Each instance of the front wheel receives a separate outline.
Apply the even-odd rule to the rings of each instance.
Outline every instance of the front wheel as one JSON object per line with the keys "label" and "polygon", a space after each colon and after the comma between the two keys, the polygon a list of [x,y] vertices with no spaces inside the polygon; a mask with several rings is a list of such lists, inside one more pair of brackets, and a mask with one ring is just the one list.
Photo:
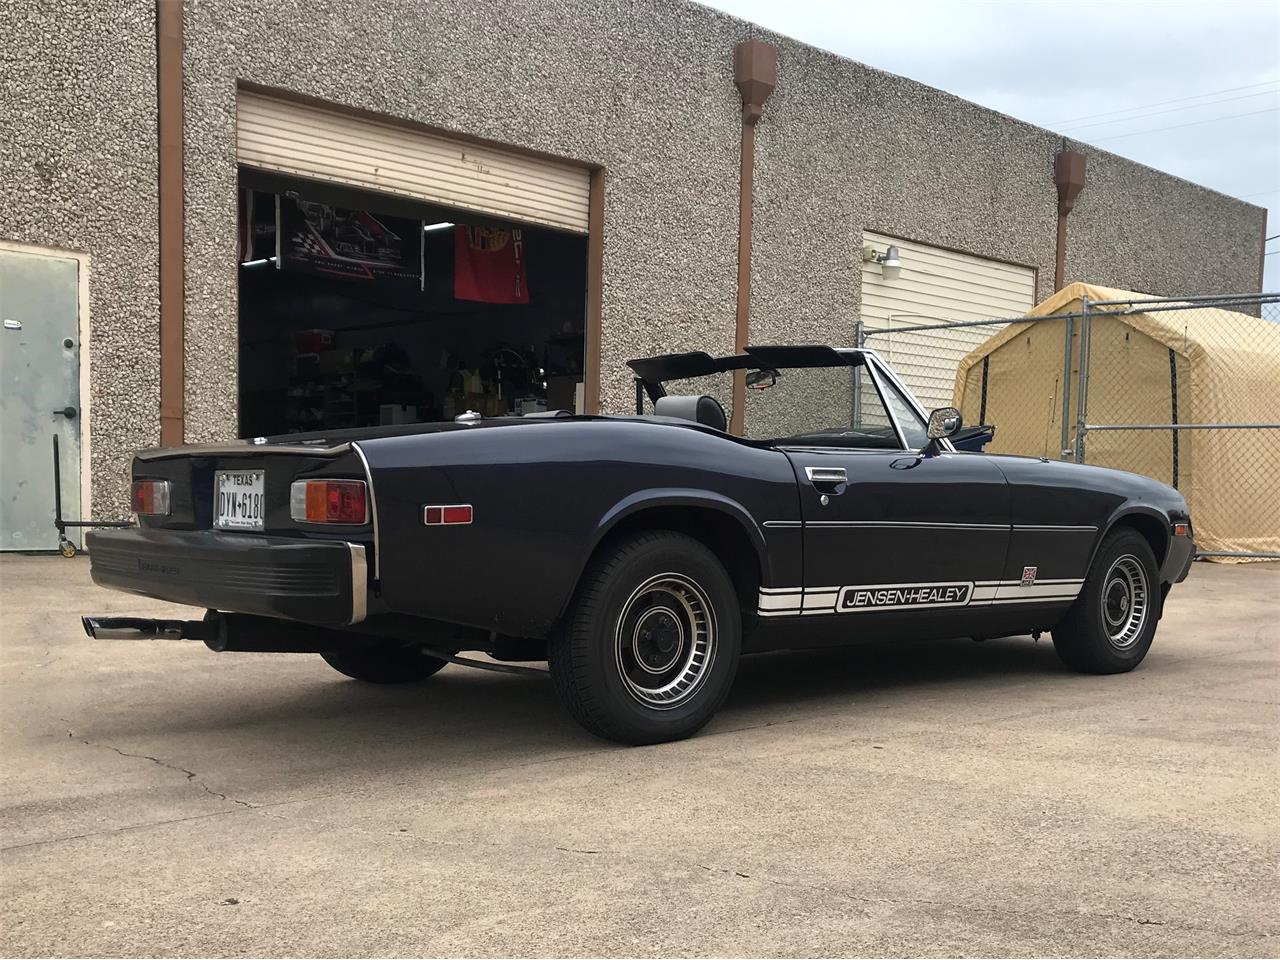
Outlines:
{"label": "front wheel", "polygon": [[1154,638],[1159,617],[1161,600],[1154,554],[1146,539],[1134,529],[1122,528],[1109,534],[1100,547],[1079,596],[1065,617],[1052,631],[1055,650],[1064,663],[1078,671],[1099,674],[1112,674],[1132,670],[1143,660]]}
{"label": "front wheel", "polygon": [[718,558],[703,544],[683,534],[656,530],[616,543],[599,557],[584,575],[566,620],[553,637],[549,652],[551,672],[562,701],[581,726],[606,739],[637,745],[685,739],[706,724],[723,702],[735,677],[741,646],[741,616],[735,587]]}

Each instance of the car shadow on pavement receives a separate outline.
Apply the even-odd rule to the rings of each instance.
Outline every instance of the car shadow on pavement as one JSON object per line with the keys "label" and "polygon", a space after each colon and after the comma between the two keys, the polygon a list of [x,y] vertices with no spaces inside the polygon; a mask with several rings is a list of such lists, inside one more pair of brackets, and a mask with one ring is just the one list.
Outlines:
{"label": "car shadow on pavement", "polygon": [[1035,642],[1029,636],[977,642],[966,639],[919,642],[889,642],[814,650],[793,651],[744,657],[728,703],[740,711],[765,711],[777,705],[829,700],[838,701],[869,694],[895,690],[908,697],[912,689],[929,687],[937,690],[958,684],[992,686],[1039,677],[1050,684],[1065,672],[1047,636]]}
{"label": "car shadow on pavement", "polygon": [[[343,678],[316,657],[240,654],[213,655],[193,650],[191,654],[216,660],[174,677],[170,686],[134,681],[107,699],[59,715],[62,742],[99,747],[191,774],[207,792],[247,807],[409,784],[431,791],[447,781],[594,755],[622,754],[629,749],[599,740],[578,726],[562,708],[549,679],[490,673],[451,665],[421,684],[377,686]],[[928,700],[931,710],[960,715],[990,700],[981,694],[1021,686],[1020,697],[1038,697],[1067,676],[1049,644],[1026,638],[975,643],[965,640],[775,653],[744,658],[730,699],[701,735],[675,751],[718,749],[699,742],[719,736],[751,737],[753,729],[836,715],[855,724],[882,718],[886,702]]]}
{"label": "car shadow on pavement", "polygon": [[[428,740],[466,741],[474,745],[539,745],[601,744],[576,726],[560,706],[549,678],[514,676],[451,666],[421,684],[372,685],[340,677],[316,657],[307,661],[293,658],[280,674],[267,674],[245,662],[245,672],[210,670],[184,686],[181,698],[152,695],[122,711],[94,718],[96,736],[129,736],[162,729],[167,735],[231,735],[247,747],[251,741],[286,736],[297,747],[320,752],[332,745],[364,741],[386,746],[393,741],[412,742],[416,751]],[[731,712],[734,726],[769,724],[784,710],[792,718],[797,709],[856,713],[867,696],[889,692],[908,697],[925,688],[936,696],[968,697],[975,685],[991,687],[1038,678],[1051,685],[1064,674],[1049,642],[1022,638],[977,643],[961,640],[783,652],[744,657],[724,712]]]}

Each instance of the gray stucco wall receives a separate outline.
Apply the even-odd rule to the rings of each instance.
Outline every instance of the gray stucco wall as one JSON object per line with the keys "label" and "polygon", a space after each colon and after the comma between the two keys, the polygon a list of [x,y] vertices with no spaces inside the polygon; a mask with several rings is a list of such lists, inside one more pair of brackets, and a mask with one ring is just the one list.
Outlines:
{"label": "gray stucco wall", "polygon": [[[236,431],[235,97],[237,81],[263,85],[606,167],[602,397],[606,410],[629,410],[633,395],[625,359],[663,350],[731,348],[734,326],[740,105],[732,74],[732,46],[753,33],[749,24],[680,0],[453,0],[367,4],[186,0],[186,439],[196,441],[230,436]],[[1040,297],[1052,291],[1056,204],[1051,167],[1061,138],[933,89],[756,29],[754,35],[778,45],[779,78],[757,134],[752,338],[758,342],[850,341],[859,309],[862,230],[869,229],[1037,268]],[[3,24],[5,103],[25,106],[0,113],[0,239],[86,250],[93,256],[94,503],[101,515],[123,510],[128,453],[158,439],[158,350],[154,0],[116,0],[91,6],[59,0],[22,6]],[[1084,146],[1090,179],[1071,217],[1067,277],[1158,293],[1255,289],[1264,211]]]}
{"label": "gray stucco wall", "polygon": [[73,0],[7,5],[0,25],[0,239],[90,254],[90,343],[80,348],[91,353],[92,510],[98,518],[127,514],[129,461],[132,451],[159,442],[156,126],[154,0],[105,0],[89,5]]}
{"label": "gray stucco wall", "polygon": [[[259,5],[243,0],[206,0],[189,6],[187,19],[188,277],[188,437],[222,437],[234,422],[235,357],[216,345],[234,341],[234,98],[237,79],[606,166],[602,400],[607,410],[627,410],[633,399],[625,359],[665,349],[728,349],[734,334],[739,103],[731,76],[732,45],[753,32],[748,24],[678,0],[602,3],[568,0],[513,5],[493,0],[369,6],[355,22],[344,7]],[[1036,268],[1039,297],[1052,292],[1056,207],[1052,170],[1061,137],[939,91],[758,29],[754,34],[778,46],[779,80],[758,127],[751,337],[759,342],[849,341],[859,312],[861,231],[869,229]],[[1253,288],[1262,211],[1089,148],[1090,182],[1071,219],[1069,276],[1160,293]],[[1195,251],[1205,244],[1218,251],[1210,282]]]}
{"label": "gray stucco wall", "polygon": [[1052,291],[1056,203],[1052,174],[1057,139],[1047,132],[981,108],[946,93],[780,37],[763,36],[778,46],[778,81],[757,133],[752,335],[757,341],[853,343],[853,325],[860,313],[862,231],[870,230],[1036,268],[1040,296]]}
{"label": "gray stucco wall", "polygon": [[631,356],[682,348],[732,349],[735,305],[739,102],[732,75],[732,48],[747,26],[703,8],[676,2],[643,3],[558,0],[529,4],[476,0],[363,4],[356,19],[348,5],[260,4],[251,0],[205,0],[187,8],[188,439],[223,437],[234,420],[235,356],[213,346],[235,341],[234,101],[236,80],[266,85],[607,167],[602,398],[607,409],[626,409],[635,396],[623,364]]}
{"label": "gray stucco wall", "polygon": [[1158,295],[1198,295],[1259,290],[1259,263],[1267,210],[1225,196],[1179,178],[1081,144],[1070,145],[1088,155],[1086,185],[1069,217],[1069,240],[1064,281],[1084,281]]}

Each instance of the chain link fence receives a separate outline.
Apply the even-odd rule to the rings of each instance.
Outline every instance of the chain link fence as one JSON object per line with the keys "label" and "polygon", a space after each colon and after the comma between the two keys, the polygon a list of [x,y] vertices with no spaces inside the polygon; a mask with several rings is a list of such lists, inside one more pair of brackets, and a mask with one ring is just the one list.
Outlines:
{"label": "chain link fence", "polygon": [[1189,502],[1200,556],[1228,559],[1280,559],[1280,293],[1071,302],[1069,312],[956,323],[894,324],[878,328],[857,327],[857,343],[876,351],[894,367],[927,408],[955,404],[969,423],[995,427],[986,451],[1069,460],[1141,473],[1179,489]]}

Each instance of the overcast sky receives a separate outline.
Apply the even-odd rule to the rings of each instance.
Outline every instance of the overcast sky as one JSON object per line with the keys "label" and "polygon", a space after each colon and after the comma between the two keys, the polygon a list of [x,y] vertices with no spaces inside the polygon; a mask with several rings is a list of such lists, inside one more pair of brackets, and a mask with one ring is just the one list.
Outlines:
{"label": "overcast sky", "polygon": [[[1268,236],[1280,233],[1280,4],[1272,0],[1076,0],[874,0],[702,0],[709,5],[819,47],[935,87],[1269,209]],[[1280,291],[1280,252],[1266,258],[1265,290]],[[1280,251],[1280,239],[1267,243],[1267,249]]]}

